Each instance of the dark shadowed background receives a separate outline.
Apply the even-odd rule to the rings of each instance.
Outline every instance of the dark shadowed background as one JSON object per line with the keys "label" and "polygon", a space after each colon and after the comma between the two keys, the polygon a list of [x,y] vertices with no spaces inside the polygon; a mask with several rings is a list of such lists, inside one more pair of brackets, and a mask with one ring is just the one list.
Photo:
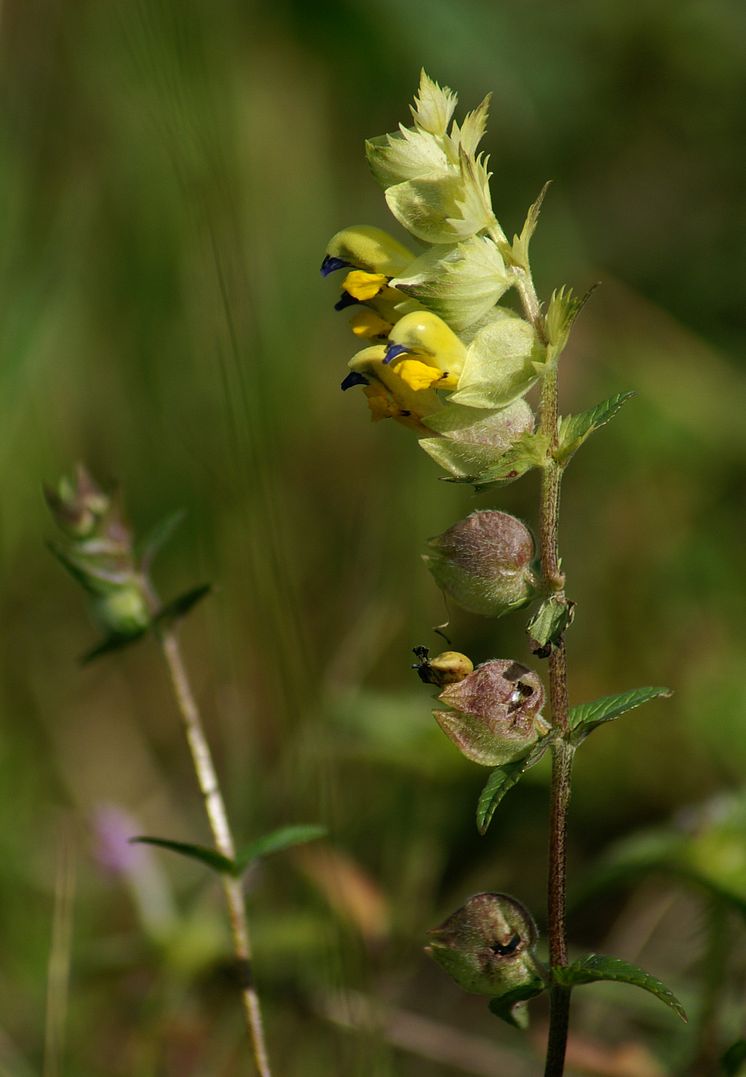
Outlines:
{"label": "dark shadowed background", "polygon": [[[137,527],[184,506],[188,518],[160,564],[158,582],[165,596],[209,579],[216,591],[186,622],[182,638],[241,839],[290,821],[325,821],[330,840],[268,861],[251,881],[257,969],[278,1074],[383,1076],[540,1073],[543,1003],[527,1038],[490,1017],[483,1000],[465,996],[421,953],[426,931],[478,889],[509,890],[531,906],[543,928],[547,771],[540,766],[505,800],[486,839],[476,833],[473,806],[486,774],[456,753],[431,720],[429,694],[409,669],[413,644],[440,645],[431,627],[447,619],[442,600],[419,559],[425,540],[475,507],[497,506],[534,520],[538,486],[533,476],[492,496],[445,484],[406,429],[370,422],[362,399],[337,389],[355,345],[317,269],[330,234],[351,223],[395,228],[363,158],[363,141],[404,121],[420,68],[458,90],[463,109],[494,93],[488,135],[494,207],[506,231],[514,232],[545,180],[554,179],[532,250],[539,293],[602,282],[582,316],[563,367],[562,407],[579,410],[626,388],[640,395],[578,454],[567,475],[560,542],[577,617],[568,639],[574,702],[641,684],[669,684],[677,693],[596,734],[580,754],[571,819],[571,873],[578,885],[611,842],[739,786],[746,768],[743,584],[746,407],[744,310],[746,14],[741,3],[711,0],[555,4],[430,0],[378,4],[175,0],[6,0],[0,13],[0,207],[0,427],[2,626],[0,1073],[7,1077],[221,1077],[248,1072],[240,1014],[229,980],[219,887],[199,868],[166,853],[123,855],[122,832],[209,840],[159,653],[149,643],[81,669],[76,660],[96,638],[81,596],[44,547],[51,530],[40,487],[83,459],[102,480],[119,480]],[[649,996],[617,985],[584,988],[575,1001],[574,1073],[645,1077],[683,1071],[694,1057],[714,1058],[742,1029],[745,955],[742,923],[689,883],[659,873],[629,879],[572,906],[571,937],[577,948],[618,953],[669,981],[693,1014],[688,1030]],[[472,656],[531,659],[520,614],[496,624],[453,610],[449,637]],[[726,985],[712,1021],[702,994],[718,923]],[[712,868],[734,870],[745,898],[746,834]]]}

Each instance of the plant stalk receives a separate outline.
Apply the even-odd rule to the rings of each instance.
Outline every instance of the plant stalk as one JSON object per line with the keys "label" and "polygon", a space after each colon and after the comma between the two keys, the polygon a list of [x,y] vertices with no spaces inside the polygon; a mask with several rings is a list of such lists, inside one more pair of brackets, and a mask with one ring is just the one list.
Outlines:
{"label": "plant stalk", "polygon": [[[220,853],[232,860],[235,856],[235,846],[219,782],[197,704],[192,690],[175,631],[169,627],[160,634],[160,642],[184,729],[215,845]],[[241,880],[227,875],[221,875],[229,917],[236,965],[239,974],[243,1006],[257,1071],[261,1077],[271,1077],[271,1073],[258,994],[253,982],[250,937]]]}

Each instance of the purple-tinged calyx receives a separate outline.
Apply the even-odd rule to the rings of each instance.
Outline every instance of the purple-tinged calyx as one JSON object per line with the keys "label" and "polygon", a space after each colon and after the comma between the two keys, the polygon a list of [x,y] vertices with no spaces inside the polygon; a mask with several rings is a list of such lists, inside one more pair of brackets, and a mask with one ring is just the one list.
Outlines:
{"label": "purple-tinged calyx", "polygon": [[321,276],[325,277],[332,273],[341,269],[350,267],[351,264],[343,259],[329,255],[326,255],[323,260],[320,269]]}

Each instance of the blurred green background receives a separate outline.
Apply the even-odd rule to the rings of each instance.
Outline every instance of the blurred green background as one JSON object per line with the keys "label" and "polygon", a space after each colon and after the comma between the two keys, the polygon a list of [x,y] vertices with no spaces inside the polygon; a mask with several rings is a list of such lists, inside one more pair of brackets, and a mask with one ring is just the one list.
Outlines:
{"label": "blurred green background", "polygon": [[[330,841],[265,863],[248,896],[277,1074],[443,1075],[540,1073],[542,1002],[528,1038],[500,1024],[422,955],[424,933],[478,889],[508,890],[531,905],[543,928],[547,771],[541,766],[505,800],[486,839],[477,837],[472,808],[486,774],[453,751],[430,718],[430,696],[408,668],[413,644],[440,645],[431,628],[448,616],[419,558],[425,540],[475,507],[499,506],[534,521],[537,486],[532,476],[492,497],[445,484],[406,429],[370,422],[362,399],[337,389],[354,344],[317,269],[329,236],[348,223],[394,226],[363,159],[363,140],[405,121],[420,67],[459,91],[462,109],[494,92],[489,133],[494,208],[512,233],[546,179],[554,179],[532,252],[539,291],[604,282],[580,319],[563,373],[562,406],[578,410],[629,387],[640,396],[578,455],[567,476],[560,541],[577,616],[568,641],[574,701],[643,684],[671,684],[677,695],[594,735],[579,757],[571,819],[571,871],[577,883],[613,840],[741,784],[746,764],[743,585],[746,322],[743,317],[746,10],[734,0],[577,3],[422,0],[378,4],[173,0],[6,0],[0,12],[1,88],[0,550],[3,564],[0,1071],[5,1077],[190,1077],[247,1073],[243,1026],[228,976],[220,891],[199,869],[166,853],[142,854],[123,875],[104,870],[100,831],[125,830],[207,841],[202,810],[157,649],[146,644],[81,670],[76,659],[96,638],[81,596],[44,549],[51,531],[40,489],[79,459],[124,487],[131,520],[142,529],[180,506],[189,516],[158,569],[165,596],[209,579],[217,590],[184,626],[183,641],[241,839],[289,821],[324,821]],[[728,917],[726,984],[713,1022],[700,995],[709,919],[701,893],[667,877],[644,877],[576,905],[569,925],[574,945],[634,959],[671,983],[695,1016],[688,1031],[649,997],[612,984],[576,994],[572,1072],[638,1077],[698,1071],[740,1033],[746,960],[742,922]],[[520,614],[495,624],[453,610],[449,637],[478,661],[494,656],[531,661]]]}

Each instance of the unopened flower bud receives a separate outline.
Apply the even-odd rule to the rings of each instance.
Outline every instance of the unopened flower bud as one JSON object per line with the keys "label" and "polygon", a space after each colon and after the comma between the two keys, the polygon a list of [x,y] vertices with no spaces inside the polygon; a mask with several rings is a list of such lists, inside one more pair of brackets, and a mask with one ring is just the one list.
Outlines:
{"label": "unopened flower bud", "polygon": [[93,480],[83,465],[78,465],[72,478],[65,476],[59,481],[57,488],[45,487],[45,498],[58,526],[69,537],[76,539],[86,538],[92,534],[111,506],[111,499]]}
{"label": "unopened flower bud", "polygon": [[442,729],[462,753],[473,762],[489,767],[498,766],[521,758],[551,729],[541,714],[545,696],[541,679],[526,667],[514,661],[494,659],[481,665],[461,680],[444,688],[437,698],[451,709],[434,711],[434,716]]}
{"label": "unopened flower bud", "polygon": [[114,636],[126,638],[140,636],[151,624],[151,615],[143,589],[138,581],[134,580],[129,584],[118,587],[97,597],[93,603],[93,612],[96,619],[105,631]]}
{"label": "unopened flower bud", "polygon": [[459,682],[474,670],[473,662],[464,654],[453,651],[443,652],[434,658],[430,660],[428,648],[419,645],[413,649],[418,661],[412,668],[416,669],[420,678],[423,682],[442,687]]}
{"label": "unopened flower bud", "polygon": [[482,510],[474,512],[428,542],[429,550],[424,559],[437,584],[467,611],[487,616],[497,617],[530,601],[535,594],[536,582],[533,566],[535,547],[532,535],[522,522],[509,514],[494,510]]}
{"label": "unopened flower bud", "polygon": [[538,992],[545,983],[533,952],[537,939],[537,930],[531,914],[520,902],[506,894],[486,892],[475,895],[429,934],[431,942],[425,951],[446,970],[465,991],[477,994],[499,996],[520,988],[535,988]]}

